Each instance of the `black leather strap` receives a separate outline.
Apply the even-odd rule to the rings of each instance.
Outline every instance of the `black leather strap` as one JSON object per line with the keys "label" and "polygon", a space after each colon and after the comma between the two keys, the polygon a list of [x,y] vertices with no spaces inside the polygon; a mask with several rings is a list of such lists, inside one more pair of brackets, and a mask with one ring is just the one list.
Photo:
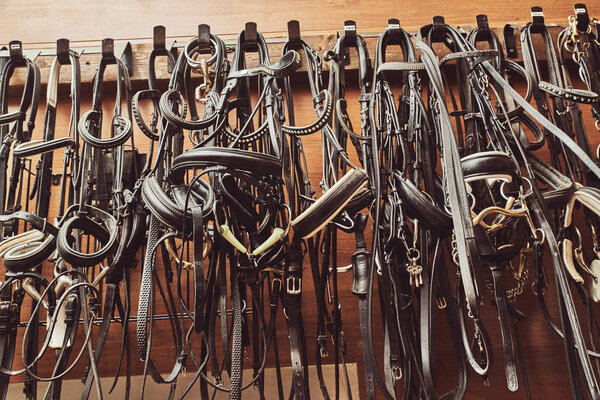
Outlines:
{"label": "black leather strap", "polygon": [[[56,237],[56,247],[58,252],[63,259],[74,266],[92,266],[100,263],[109,255],[113,254],[118,244],[118,236],[119,232],[116,220],[111,214],[91,206],[85,206],[83,211],[67,219],[60,228]],[[73,234],[74,230],[81,230],[94,237],[102,246],[99,250],[89,253],[85,253],[72,247],[75,240]]]}

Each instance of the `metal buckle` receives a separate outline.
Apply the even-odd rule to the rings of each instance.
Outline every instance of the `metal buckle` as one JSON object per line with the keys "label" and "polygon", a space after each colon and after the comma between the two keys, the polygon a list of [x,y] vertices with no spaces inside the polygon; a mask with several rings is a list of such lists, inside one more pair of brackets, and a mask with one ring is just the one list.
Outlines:
{"label": "metal buckle", "polygon": [[[274,278],[271,283],[271,291],[274,292],[279,292],[281,289],[282,283],[280,278]],[[277,283],[277,287],[275,286]]]}
{"label": "metal buckle", "polygon": [[395,381],[402,379],[402,369],[398,366],[393,366],[391,372],[392,370],[392,376]]}
{"label": "metal buckle", "polygon": [[286,289],[288,294],[293,294],[291,295],[300,294],[302,290],[301,285],[302,287],[302,279],[298,277],[288,277],[286,280]]}
{"label": "metal buckle", "polygon": [[438,309],[442,310],[446,308],[447,306],[447,302],[445,298],[446,297],[441,296],[436,299],[436,304],[438,308]]}
{"label": "metal buckle", "polygon": [[319,335],[317,338],[317,344],[319,347],[320,358],[324,358],[328,357],[327,342],[327,336],[325,335]]}

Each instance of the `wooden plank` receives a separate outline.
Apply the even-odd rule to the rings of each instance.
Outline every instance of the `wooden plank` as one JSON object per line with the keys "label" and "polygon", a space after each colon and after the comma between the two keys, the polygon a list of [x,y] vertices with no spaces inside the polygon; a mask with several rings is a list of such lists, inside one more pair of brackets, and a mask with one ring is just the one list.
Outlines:
{"label": "wooden plank", "polygon": [[[98,51],[100,43],[72,42],[71,47],[78,50],[85,49],[80,58],[82,82],[91,82],[101,56]],[[150,53],[153,47],[152,43],[147,41],[139,41],[132,43],[133,61],[133,73],[131,77],[132,82],[146,82],[148,75],[148,62]],[[302,35],[304,39],[321,55],[327,50],[332,48],[337,38],[337,33]],[[46,47],[44,54],[38,56],[35,61],[40,68],[43,86],[47,83],[53,56]],[[270,36],[266,37],[272,62],[282,54],[283,44],[288,40],[286,36]],[[159,81],[169,80],[170,74],[167,69],[167,64],[164,58],[156,63],[157,70],[156,74]],[[379,33],[362,33],[371,56],[374,55]],[[10,84],[19,87],[23,85],[26,71],[19,69]],[[114,81],[116,77],[116,67],[108,67],[105,74],[105,81]],[[232,35],[226,35],[222,38],[230,49],[235,48],[236,40]],[[555,40],[564,27],[563,26],[550,26],[549,31]],[[190,38],[176,38],[175,46],[181,51]],[[515,30],[518,56],[514,61],[522,61],[519,38],[519,31]],[[388,54],[391,58],[401,56],[401,52],[395,47],[389,47]],[[258,64],[258,55],[253,53],[248,55],[247,60],[249,65]],[[436,54],[441,55],[447,54],[448,50],[441,44],[435,44]],[[349,71],[358,68],[357,57],[351,57],[351,63],[346,67]],[[491,27],[495,32],[504,44],[503,27]],[[544,55],[541,41],[534,42],[538,54]],[[60,83],[70,82],[70,74],[61,74]],[[468,32],[472,29],[469,25],[462,25],[461,29]],[[25,44],[23,48],[30,49],[39,48],[31,44]],[[330,64],[323,62],[323,69],[328,70]],[[231,60],[234,55],[230,51],[227,56]],[[304,64],[299,71],[306,71]],[[124,42],[115,44],[123,46]],[[417,31],[410,31],[412,35]]]}
{"label": "wooden plank", "polygon": [[[270,2],[263,0],[211,0],[200,1],[184,0],[175,2],[163,0],[150,1],[144,0],[108,0],[97,2],[70,0],[3,0],[0,18],[0,37],[4,43],[17,38],[25,43],[52,43],[62,36],[74,41],[94,41],[106,37],[118,39],[150,39],[153,25],[165,25],[169,36],[184,37],[194,33],[198,24],[203,23],[209,24],[214,32],[220,34],[234,34],[240,31],[248,20],[256,22],[259,30],[266,34],[286,32],[286,22],[291,19],[299,19],[302,32],[332,32],[341,28],[344,20],[351,19],[356,21],[360,32],[377,32],[382,30],[388,18],[397,17],[405,29],[412,30],[429,23],[433,15],[443,15],[451,25],[474,24],[476,14],[487,13],[491,25],[500,25],[507,22],[523,24],[530,20],[529,10],[532,5],[543,6],[548,23],[566,23],[567,16],[573,13],[573,1],[540,0],[533,2],[524,2],[520,0],[480,0],[476,2],[461,0],[450,1],[428,0],[326,0],[297,0],[293,2]],[[587,0],[590,16],[600,16],[600,2]]]}

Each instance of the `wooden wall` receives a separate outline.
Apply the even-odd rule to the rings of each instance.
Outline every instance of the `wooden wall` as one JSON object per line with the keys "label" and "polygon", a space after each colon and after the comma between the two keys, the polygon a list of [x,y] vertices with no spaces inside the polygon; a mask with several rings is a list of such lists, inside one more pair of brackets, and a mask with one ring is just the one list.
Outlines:
{"label": "wooden wall", "polygon": [[[433,15],[444,15],[448,23],[474,25],[475,14],[488,13],[491,26],[500,26],[507,22],[526,23],[529,19],[529,6],[542,5],[548,22],[564,23],[573,10],[569,2],[546,0],[530,4],[519,0],[495,1],[485,0],[476,2],[424,0],[393,1],[389,0],[370,2],[364,0],[294,1],[270,2],[265,0],[198,2],[187,0],[176,2],[138,0],[129,2],[117,1],[91,2],[35,0],[27,2],[5,0],[0,15],[0,44],[13,39],[23,40],[26,48],[51,47],[57,38],[62,37],[98,45],[97,40],[107,37],[148,42],[154,25],[165,25],[169,36],[183,38],[193,37],[198,23],[209,23],[214,33],[228,35],[237,33],[247,21],[255,21],[264,35],[279,35],[284,32],[287,19],[299,19],[303,32],[334,34],[347,18],[356,20],[360,32],[379,32],[384,28],[388,18],[398,17],[405,29],[413,29],[430,22]],[[528,286],[516,306],[530,317],[520,325],[529,376],[534,398],[549,398],[570,397],[570,391],[562,342],[550,331]],[[502,360],[501,341],[495,309],[488,298],[482,311],[494,345],[496,363],[490,376],[491,388],[484,387],[480,379],[472,373],[467,398],[505,399],[522,397],[523,393],[511,394],[506,388]],[[362,379],[361,347],[358,321],[357,298],[350,293],[352,276],[346,273],[339,278],[344,332],[349,351],[347,361],[359,363],[359,379]],[[439,394],[450,389],[455,378],[454,355],[445,331],[445,316],[438,312],[439,326],[437,342]],[[315,341],[315,303],[310,279],[304,279],[303,301],[310,361],[315,362],[312,348]],[[154,334],[153,358],[165,361],[163,371],[169,370],[172,357],[171,335],[167,324],[159,323]],[[120,342],[120,328],[116,326],[111,329],[100,370],[103,376],[113,375]],[[316,189],[320,178],[321,145],[319,136],[315,135],[304,140],[308,155],[311,182]],[[307,86],[300,84],[295,90],[298,121],[308,121],[314,116]],[[278,338],[282,363],[290,364],[285,320],[280,313],[278,324]],[[65,135],[69,120],[67,96],[63,96],[57,119],[57,136]],[[348,264],[354,249],[353,237],[341,237],[338,248],[341,253],[340,265]],[[382,355],[382,334],[376,303],[373,329],[376,340],[377,354]],[[131,324],[130,343],[134,360],[133,374],[142,373],[142,365],[136,358],[135,324]],[[132,313],[137,311],[137,294],[141,266],[132,272]],[[35,137],[42,137],[44,97],[40,102]],[[89,110],[91,100],[90,89],[85,85],[81,111]],[[148,144],[144,136],[136,129],[136,145],[144,152]],[[548,294],[552,310],[557,318],[555,296],[552,283]],[[600,4],[588,3],[591,16],[600,16]],[[589,133],[596,134],[588,109],[584,107]],[[350,102],[350,112],[354,122],[359,120],[358,110],[355,102]],[[81,363],[68,377],[77,378],[81,376],[85,363]],[[61,166],[62,154],[56,153],[54,166]],[[45,363],[44,373],[49,373],[47,366],[52,365],[51,355]],[[349,98],[358,99],[356,90],[350,89]],[[109,101],[104,107],[109,112],[111,105]],[[594,136],[593,143],[599,144],[598,136]],[[454,266],[448,265],[451,275]],[[331,356],[325,363],[334,362]],[[271,356],[268,364],[274,364]]]}
{"label": "wooden wall", "polygon": [[[271,34],[286,31],[286,21],[293,19],[300,20],[302,32],[325,32],[332,33],[341,28],[344,20],[353,19],[361,32],[379,32],[387,23],[388,18],[399,18],[404,29],[414,29],[431,22],[432,15],[443,15],[450,24],[475,24],[474,16],[481,13],[487,14],[491,25],[500,26],[507,22],[524,23],[530,21],[529,8],[536,5],[543,7],[547,20],[554,23],[566,23],[566,16],[573,13],[572,3],[558,0],[542,0],[535,2],[524,2],[520,0],[497,1],[493,0],[468,1],[410,0],[405,1],[391,0],[370,1],[366,0],[308,0],[269,2],[265,0],[180,1],[176,2],[161,0],[157,1],[135,0],[126,2],[117,0],[81,2],[73,0],[35,0],[24,2],[17,0],[4,0],[0,28],[0,36],[5,40],[18,39],[28,43],[53,43],[59,36],[75,40],[93,41],[106,37],[118,39],[141,39],[151,37],[153,25],[165,25],[169,36],[189,37],[193,36],[199,23],[208,23],[217,34],[230,34],[239,32],[247,21],[255,21],[262,33]],[[588,1],[587,5],[592,16],[597,14],[598,2]]]}

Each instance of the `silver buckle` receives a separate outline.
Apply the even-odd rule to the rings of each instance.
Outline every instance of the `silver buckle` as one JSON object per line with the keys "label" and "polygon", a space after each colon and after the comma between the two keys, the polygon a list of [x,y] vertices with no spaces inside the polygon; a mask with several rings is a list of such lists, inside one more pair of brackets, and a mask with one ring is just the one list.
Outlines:
{"label": "silver buckle", "polygon": [[302,279],[298,277],[288,277],[286,281],[286,289],[288,294],[300,294],[302,290],[301,285],[302,287]]}

